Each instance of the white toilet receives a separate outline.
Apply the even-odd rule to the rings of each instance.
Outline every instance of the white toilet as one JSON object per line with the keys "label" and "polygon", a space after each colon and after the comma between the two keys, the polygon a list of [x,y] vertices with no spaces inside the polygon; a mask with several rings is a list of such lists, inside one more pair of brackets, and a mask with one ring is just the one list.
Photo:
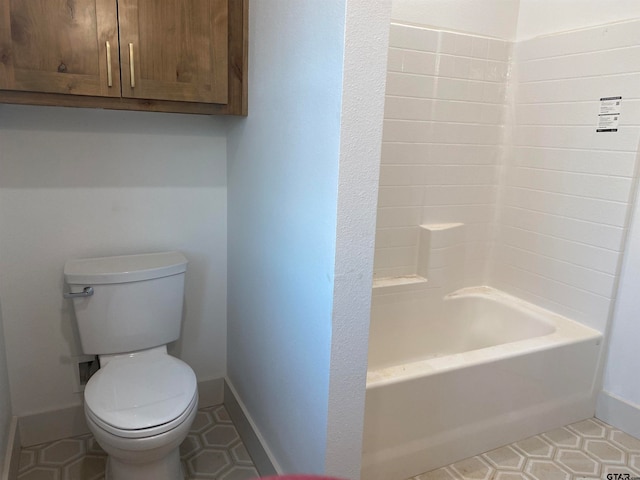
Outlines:
{"label": "white toilet", "polygon": [[180,480],[184,479],[178,448],[187,435],[197,411],[198,395],[195,374],[187,364],[167,353],[166,344],[179,339],[182,313],[186,259],[179,251],[150,254],[71,260],[65,264],[64,277],[71,290],[64,297],[73,299],[82,348],[85,353],[99,356],[100,368],[90,379],[85,388],[85,414],[89,428],[108,456],[106,480]]}

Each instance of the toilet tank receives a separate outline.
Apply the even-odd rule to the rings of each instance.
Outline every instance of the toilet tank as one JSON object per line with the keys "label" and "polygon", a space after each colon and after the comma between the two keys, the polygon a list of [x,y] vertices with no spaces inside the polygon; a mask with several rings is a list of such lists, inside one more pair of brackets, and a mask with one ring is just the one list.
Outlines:
{"label": "toilet tank", "polygon": [[81,292],[87,287],[93,287],[94,295],[72,299],[82,348],[86,354],[99,355],[131,352],[161,346],[178,339],[180,335],[184,290],[184,282],[187,260],[181,252],[170,252],[70,260],[66,262],[63,275],[71,293]]}

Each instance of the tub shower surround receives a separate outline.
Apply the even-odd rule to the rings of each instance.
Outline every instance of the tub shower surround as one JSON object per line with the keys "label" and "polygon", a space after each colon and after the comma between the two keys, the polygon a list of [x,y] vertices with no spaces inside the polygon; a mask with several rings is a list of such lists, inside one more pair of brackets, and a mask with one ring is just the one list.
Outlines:
{"label": "tub shower surround", "polygon": [[[516,43],[393,23],[391,30],[369,354],[362,479],[400,480],[593,416],[602,362],[602,339],[607,330],[630,209],[635,193],[636,158],[640,131],[640,22],[635,21],[549,36]],[[600,97],[623,96],[623,108],[618,132],[596,133]]]}
{"label": "tub shower surround", "polygon": [[498,40],[393,24],[391,28],[382,152],[374,273],[376,281],[418,274],[417,259],[420,247],[420,224],[465,223],[464,275],[467,286],[483,284],[491,240],[492,225],[495,215],[505,101],[506,82],[508,77],[510,44]]}
{"label": "tub shower surround", "polygon": [[[638,146],[640,139],[640,21],[633,21],[533,39],[516,44],[513,66],[514,93],[510,140],[506,157],[495,257],[490,279],[491,285],[605,332],[610,312],[631,208],[635,193]],[[600,98],[622,96],[622,109],[618,132],[596,133]]]}

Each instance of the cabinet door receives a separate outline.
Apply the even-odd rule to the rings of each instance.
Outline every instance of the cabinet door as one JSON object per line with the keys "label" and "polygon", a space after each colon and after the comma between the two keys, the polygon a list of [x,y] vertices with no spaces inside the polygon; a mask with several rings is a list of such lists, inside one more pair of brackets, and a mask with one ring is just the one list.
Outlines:
{"label": "cabinet door", "polygon": [[[118,57],[119,49],[117,31],[117,0],[0,0],[0,89],[25,91],[98,96],[120,96],[120,77]],[[111,63],[107,63],[109,52]]]}
{"label": "cabinet door", "polygon": [[227,104],[228,98],[228,0],[118,0],[120,32],[120,53],[122,73],[122,97],[133,98]]}

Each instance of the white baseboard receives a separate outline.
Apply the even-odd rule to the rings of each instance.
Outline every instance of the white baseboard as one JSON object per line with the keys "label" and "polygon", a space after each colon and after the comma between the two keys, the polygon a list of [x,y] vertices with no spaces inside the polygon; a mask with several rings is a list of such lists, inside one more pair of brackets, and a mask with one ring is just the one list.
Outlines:
{"label": "white baseboard", "polygon": [[608,392],[603,391],[599,393],[596,411],[596,417],[604,422],[609,424],[623,431],[628,434],[640,439],[640,405],[632,404],[617,396]]}
{"label": "white baseboard", "polygon": [[83,405],[77,405],[68,407],[19,417],[19,429],[22,446],[27,447],[89,433],[86,423]]}
{"label": "white baseboard", "polygon": [[198,384],[198,389],[199,397],[198,408],[203,408],[223,404],[224,400],[224,378],[217,378],[215,379],[199,381]]}
{"label": "white baseboard", "polygon": [[20,458],[21,442],[19,429],[18,428],[18,417],[14,416],[11,421],[8,438],[7,447],[5,454],[4,468],[2,474],[2,480],[17,480]]}
{"label": "white baseboard", "polygon": [[256,426],[248,412],[244,404],[231,383],[227,377],[225,380],[224,403],[227,410],[242,439],[245,446],[254,463],[259,474],[263,477],[282,474],[282,469],[269,449],[263,437]]}
{"label": "white baseboard", "polygon": [[[18,421],[21,446],[31,446],[89,433],[86,423],[83,404],[19,417]],[[198,382],[199,408],[222,404],[224,399],[224,378],[218,378]]]}

